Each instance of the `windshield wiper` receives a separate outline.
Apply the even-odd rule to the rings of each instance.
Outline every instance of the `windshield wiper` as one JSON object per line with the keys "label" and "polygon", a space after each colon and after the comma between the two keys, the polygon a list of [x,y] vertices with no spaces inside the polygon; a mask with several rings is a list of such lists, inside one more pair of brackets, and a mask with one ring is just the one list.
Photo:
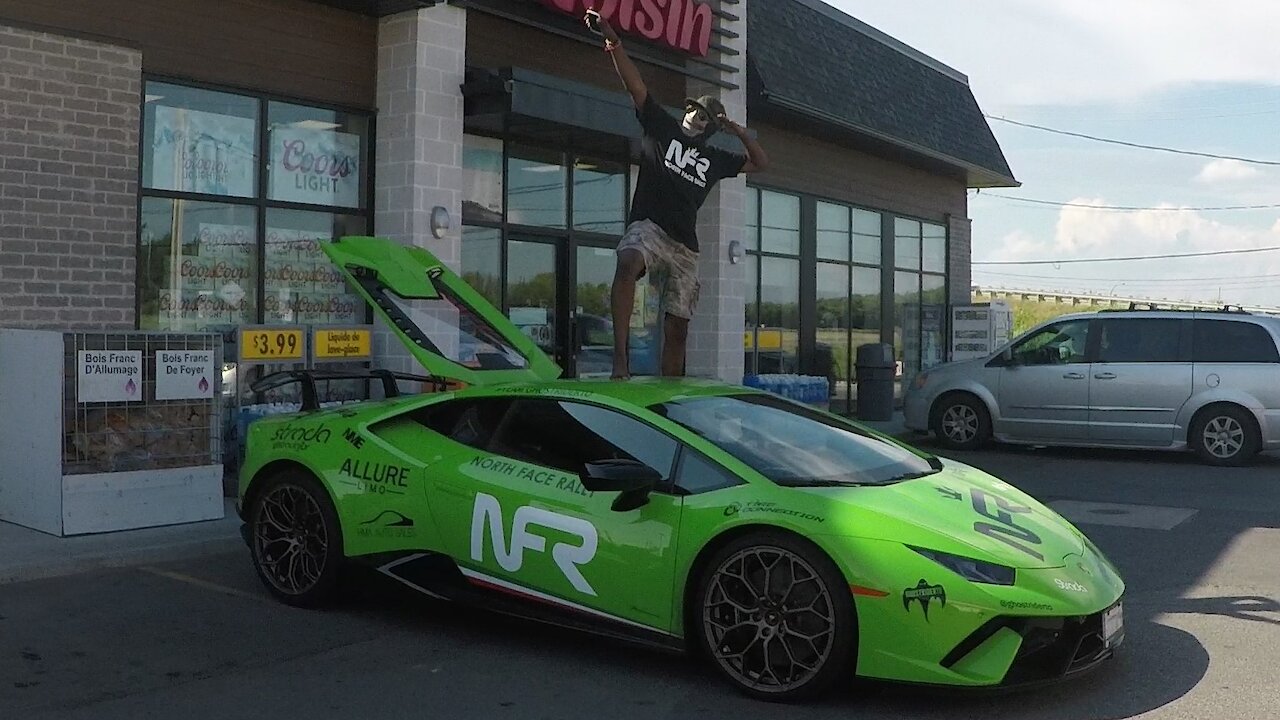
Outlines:
{"label": "windshield wiper", "polygon": [[926,477],[940,472],[942,468],[904,473],[884,480],[882,484],[888,484],[906,481]]}

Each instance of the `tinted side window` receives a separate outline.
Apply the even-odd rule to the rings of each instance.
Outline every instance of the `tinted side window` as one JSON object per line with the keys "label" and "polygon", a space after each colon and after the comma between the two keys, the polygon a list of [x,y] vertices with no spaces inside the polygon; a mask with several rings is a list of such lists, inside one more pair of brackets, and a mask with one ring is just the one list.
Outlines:
{"label": "tinted side window", "polygon": [[701,454],[686,447],[682,455],[674,483],[676,487],[690,494],[704,493],[741,484],[741,480],[717,464],[706,458]]}
{"label": "tinted side window", "polygon": [[640,421],[613,410],[575,402],[549,400],[518,400],[489,448],[494,452],[516,459],[558,469],[576,475],[581,471],[584,463],[607,459],[626,459],[639,461],[659,472],[665,481],[670,478],[678,444],[674,439]]}
{"label": "tinted side window", "polygon": [[1181,351],[1182,320],[1155,318],[1145,319],[1132,318],[1128,319],[1107,319],[1102,321],[1097,362],[1106,363],[1171,362],[1185,362],[1189,360]]}
{"label": "tinted side window", "polygon": [[505,398],[477,398],[473,399],[449,401],[427,407],[418,413],[415,419],[427,427],[457,442],[484,450],[511,403]]}
{"label": "tinted side window", "polygon": [[1193,357],[1196,363],[1280,363],[1280,357],[1275,342],[1266,329],[1253,323],[1224,320],[1196,319],[1194,323]]}
{"label": "tinted side window", "polygon": [[1049,325],[1024,339],[1012,349],[1015,363],[1023,365],[1046,365],[1085,362],[1089,325],[1089,320],[1075,320]]}

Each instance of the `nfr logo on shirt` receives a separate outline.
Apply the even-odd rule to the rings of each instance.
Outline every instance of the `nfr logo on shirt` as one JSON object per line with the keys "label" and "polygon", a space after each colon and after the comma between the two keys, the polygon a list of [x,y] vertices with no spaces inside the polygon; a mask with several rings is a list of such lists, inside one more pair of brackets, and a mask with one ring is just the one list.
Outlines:
{"label": "nfr logo on shirt", "polygon": [[[680,140],[673,138],[668,147],[665,157],[667,167],[701,188],[705,188],[707,181],[707,172],[711,166],[711,160],[702,156],[696,145],[685,148]],[[697,173],[697,178],[689,176],[690,169]]]}

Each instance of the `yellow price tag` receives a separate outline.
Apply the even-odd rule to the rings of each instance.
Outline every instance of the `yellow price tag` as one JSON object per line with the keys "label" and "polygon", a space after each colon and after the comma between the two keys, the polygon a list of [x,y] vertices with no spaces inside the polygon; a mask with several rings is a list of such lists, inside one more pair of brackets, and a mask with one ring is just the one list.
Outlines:
{"label": "yellow price tag", "polygon": [[249,327],[240,329],[240,360],[245,361],[290,361],[303,359],[305,350],[303,331],[299,328],[275,328]]}
{"label": "yellow price tag", "polygon": [[371,358],[371,330],[351,328],[319,328],[314,331],[313,340],[314,358],[336,360],[340,359],[353,360]]}

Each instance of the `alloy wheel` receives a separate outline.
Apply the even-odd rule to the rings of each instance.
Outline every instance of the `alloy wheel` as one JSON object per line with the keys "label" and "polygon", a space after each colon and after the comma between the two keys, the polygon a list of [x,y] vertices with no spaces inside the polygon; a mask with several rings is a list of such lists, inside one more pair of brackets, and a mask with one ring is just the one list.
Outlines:
{"label": "alloy wheel", "polygon": [[739,551],[725,560],[715,572],[707,588],[703,603],[703,624],[708,646],[717,662],[740,682],[753,690],[768,693],[785,693],[802,686],[820,672],[831,656],[836,634],[835,609],[827,587],[814,568],[800,556],[785,549],[769,546],[756,546]]}
{"label": "alloy wheel", "polygon": [[255,549],[266,578],[280,592],[291,595],[302,594],[313,588],[321,579],[328,552],[328,543],[324,517],[314,498],[301,488],[287,483],[271,488],[259,501],[254,535]]}
{"label": "alloy wheel", "polygon": [[954,404],[946,408],[943,412],[941,420],[942,432],[953,442],[963,444],[971,441],[978,435],[979,418],[975,410],[967,405],[963,404]]}
{"label": "alloy wheel", "polygon": [[1233,457],[1243,449],[1245,441],[1245,429],[1236,419],[1228,416],[1219,416],[1212,419],[1206,424],[1203,432],[1202,441],[1206,450],[1215,457],[1225,460]]}

